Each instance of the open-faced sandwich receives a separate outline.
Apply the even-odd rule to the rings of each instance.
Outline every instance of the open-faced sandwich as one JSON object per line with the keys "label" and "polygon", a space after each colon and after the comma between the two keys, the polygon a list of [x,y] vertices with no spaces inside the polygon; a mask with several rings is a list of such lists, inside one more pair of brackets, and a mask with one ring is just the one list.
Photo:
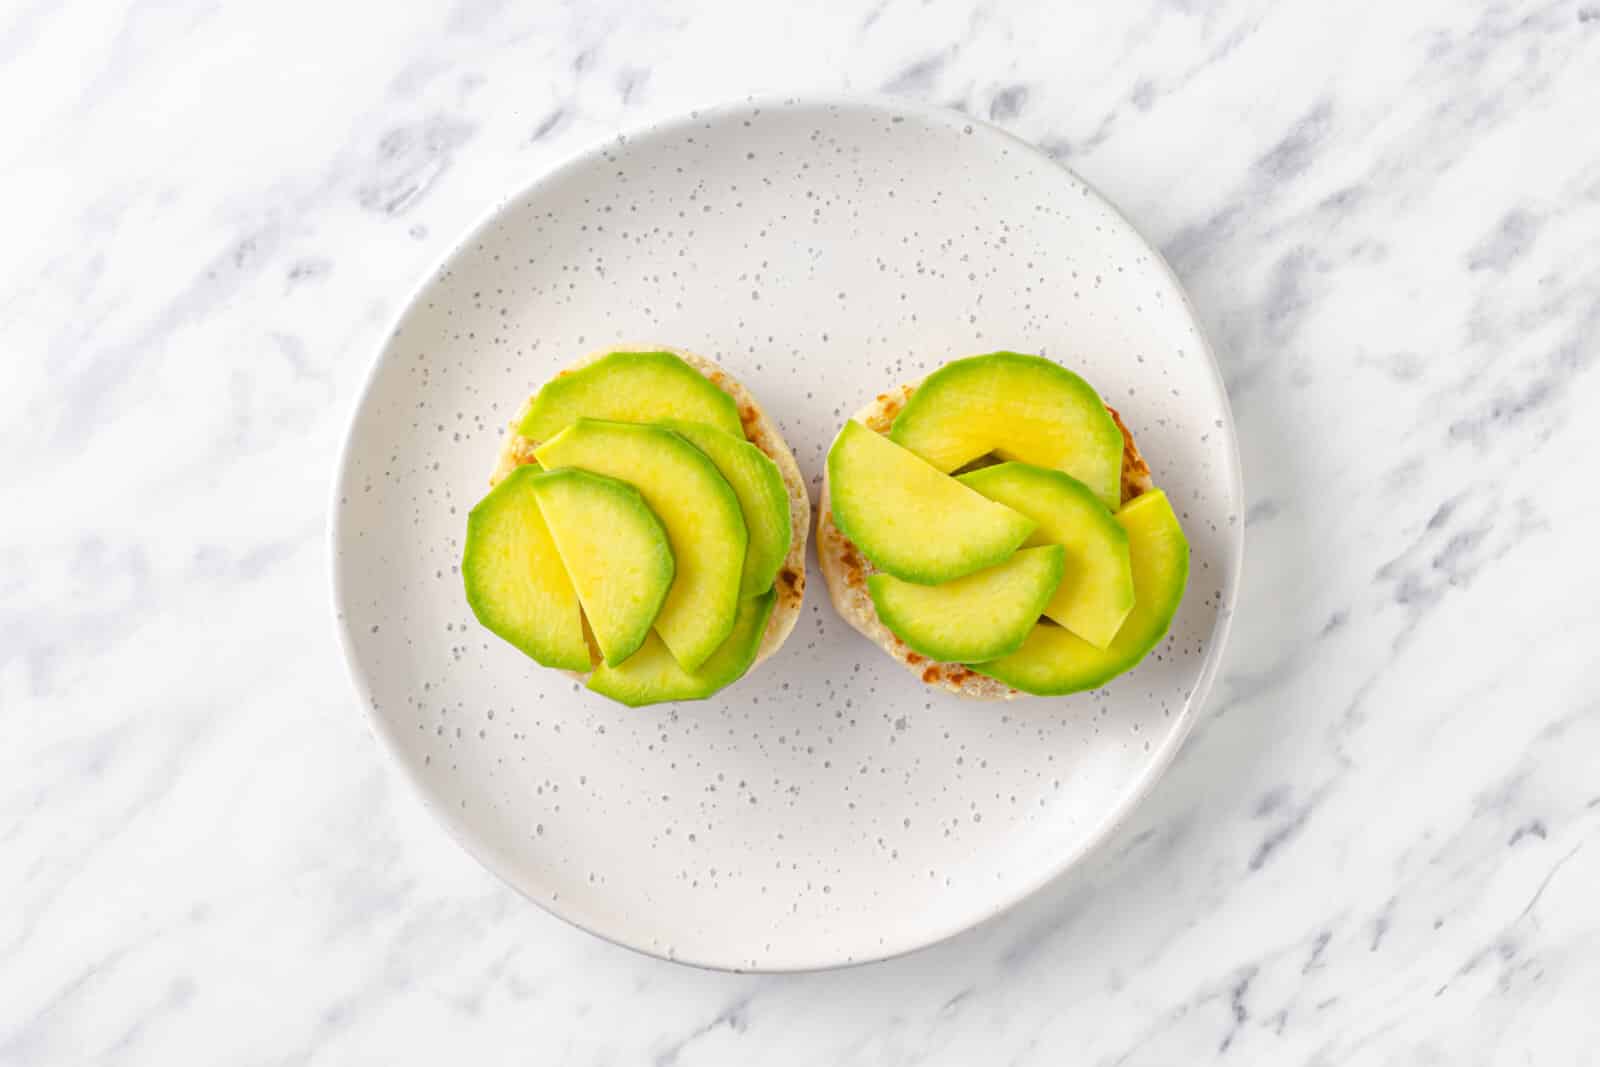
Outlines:
{"label": "open-faced sandwich", "polygon": [[708,359],[673,350],[628,348],[594,353],[560,372],[527,401],[508,430],[487,494],[469,515],[462,569],[468,602],[480,623],[540,663],[584,678],[589,689],[628,705],[706,698],[731,683],[777,650],[795,626],[804,593],[809,502],[796,462],[776,426],[742,385]]}
{"label": "open-faced sandwich", "polygon": [[1003,352],[953,361],[921,381],[880,395],[846,423],[830,449],[819,508],[817,553],[835,608],[851,625],[932,686],[977,699],[1010,699],[1020,694],[1057,695],[1095,688],[1137,665],[1165,636],[1184,593],[1189,563],[1188,544],[1166,494],[1156,487],[1127,427],[1080,376],[1043,357]]}

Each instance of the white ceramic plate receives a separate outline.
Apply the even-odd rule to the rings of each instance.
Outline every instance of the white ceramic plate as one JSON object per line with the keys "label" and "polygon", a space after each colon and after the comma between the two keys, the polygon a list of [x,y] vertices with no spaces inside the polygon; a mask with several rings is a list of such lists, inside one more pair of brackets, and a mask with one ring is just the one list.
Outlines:
{"label": "white ceramic plate", "polygon": [[[882,958],[932,943],[990,917],[1058,875],[1112,828],[1174,755],[1213,677],[1234,599],[1242,546],[1240,474],[1226,396],[1206,344],[1169,268],[1118,213],[1074,175],[1007,134],[958,114],[880,98],[752,102],[694,114],[615,141],[569,162],[499,208],[419,290],[379,356],[353,416],[337,479],[331,546],[339,628],[362,704],[402,770],[465,848],[526,896],[582,928],[642,951],[696,964],[753,971],[816,968]],[[1172,635],[1146,663],[1100,692],[998,705],[935,695],[837,619],[814,566],[800,626],[776,658],[712,700],[629,710],[587,693],[479,628],[465,603],[457,567],[466,513],[484,491],[502,430],[522,400],[567,360],[605,344],[656,342],[710,355],[746,382],[782,425],[815,492],[825,450],[845,416],[888,385],[918,378],[951,358],[1003,348],[1045,354],[1083,373],[1124,415],[1184,522],[1194,552],[1190,585]]]}

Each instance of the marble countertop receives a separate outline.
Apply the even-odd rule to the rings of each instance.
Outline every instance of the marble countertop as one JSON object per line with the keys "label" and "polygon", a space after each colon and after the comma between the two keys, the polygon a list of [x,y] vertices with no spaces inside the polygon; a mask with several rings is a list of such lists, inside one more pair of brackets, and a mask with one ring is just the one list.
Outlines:
{"label": "marble countertop", "polygon": [[[899,3],[800,11],[725,1],[642,11],[620,0],[560,4],[14,4],[0,19],[0,93],[9,120],[0,165],[0,501],[0,1064],[524,1062],[698,1064],[1600,1063],[1600,506],[1588,498],[1600,406],[1600,5],[1464,3]],[[1079,868],[1005,916],[926,952],[846,972],[774,977],[701,972],[641,957],[574,930],[517,897],[456,848],[387,765],[352,698],[330,624],[324,532],[334,451],[358,382],[405,293],[491,203],[564,156],[627,125],[717,99],[776,89],[881,90],[964,109],[1040,144],[1105,191],[1168,254],[1212,335],[1235,407],[1250,499],[1244,588],[1219,687],[1180,757],[1128,824]]]}

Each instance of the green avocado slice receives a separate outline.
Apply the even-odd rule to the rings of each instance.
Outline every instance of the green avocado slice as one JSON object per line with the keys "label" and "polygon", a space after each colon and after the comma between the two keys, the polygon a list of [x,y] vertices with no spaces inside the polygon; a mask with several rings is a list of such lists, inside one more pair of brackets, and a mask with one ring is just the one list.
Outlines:
{"label": "green avocado slice", "polygon": [[890,439],[853,420],[846,423],[831,447],[827,461],[833,522],[880,570],[906,581],[930,585],[949,581],[998,564],[1008,558],[1033,531],[1037,523],[1016,511],[992,501],[931,466]]}
{"label": "green avocado slice", "polygon": [[517,428],[519,434],[536,442],[544,442],[581,417],[636,423],[651,423],[671,418],[708,425],[742,437],[742,426],[736,402],[687,362],[669,352],[613,352],[582,368],[558,376],[540,389]]}
{"label": "green avocado slice", "polygon": [[954,360],[925,378],[894,421],[889,437],[946,473],[988,454],[1064,471],[1086,484],[1109,509],[1119,506],[1123,436],[1096,391],[1078,375],[1044,357],[1005,352]]}
{"label": "green avocado slice", "polygon": [[1026,639],[1062,577],[1064,549],[1060,544],[1021,550],[1001,564],[937,586],[911,584],[886,574],[873,574],[868,580],[869,592],[880,620],[911,649],[938,662],[979,662],[997,658],[1016,650]]}
{"label": "green avocado slice", "polygon": [[469,512],[461,569],[467,601],[475,616],[485,627],[544,666],[583,672],[591,667],[590,651],[585,640],[579,600],[540,508],[535,490],[540,472],[527,466],[511,472]]}

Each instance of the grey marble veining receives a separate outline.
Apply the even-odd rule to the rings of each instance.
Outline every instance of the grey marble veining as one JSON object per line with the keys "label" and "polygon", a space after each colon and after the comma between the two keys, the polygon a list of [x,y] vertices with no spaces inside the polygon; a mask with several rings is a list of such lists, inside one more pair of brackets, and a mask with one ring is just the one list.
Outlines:
{"label": "grey marble veining", "polygon": [[[1591,498],[1600,409],[1600,8],[1593,4],[878,4],[783,13],[762,5],[162,5],[68,2],[0,13],[0,96],[9,120],[0,153],[0,501],[0,902],[0,1063],[574,1062],[579,1063],[1600,1063],[1600,760],[1600,509]],[[765,977],[698,972],[639,957],[566,927],[508,892],[457,850],[387,768],[352,702],[328,621],[323,533],[333,449],[370,355],[411,287],[473,220],[545,167],[621,127],[724,97],[772,89],[884,90],[967,110],[1041,145],[1107,193],[1173,260],[1218,351],[1235,405],[1250,497],[1245,586],[1221,683],[1180,758],[1126,826],[1075,872],[998,920],[913,957],[835,974]]]}

